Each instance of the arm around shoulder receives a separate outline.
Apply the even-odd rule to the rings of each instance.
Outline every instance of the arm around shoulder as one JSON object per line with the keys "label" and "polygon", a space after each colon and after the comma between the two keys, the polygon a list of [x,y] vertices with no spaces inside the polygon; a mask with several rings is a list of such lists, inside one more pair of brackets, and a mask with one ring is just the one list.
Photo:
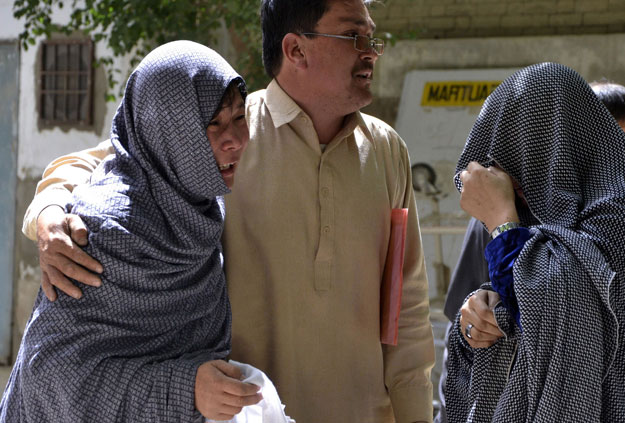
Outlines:
{"label": "arm around shoulder", "polygon": [[51,205],[57,205],[64,207],[67,202],[71,200],[72,192],[75,186],[88,182],[93,171],[105,157],[114,152],[112,144],[109,139],[100,143],[96,147],[62,156],[56,159],[47,166],[42,175],[42,180],[38,183],[34,199],[30,204],[24,216],[22,231],[29,239],[35,241],[37,237],[36,226],[37,219],[42,210]]}

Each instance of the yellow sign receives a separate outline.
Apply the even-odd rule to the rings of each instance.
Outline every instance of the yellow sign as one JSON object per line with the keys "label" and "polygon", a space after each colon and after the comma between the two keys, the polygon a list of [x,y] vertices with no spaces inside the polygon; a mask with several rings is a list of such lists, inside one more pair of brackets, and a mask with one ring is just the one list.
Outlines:
{"label": "yellow sign", "polygon": [[450,107],[481,106],[490,93],[502,82],[500,81],[442,81],[440,82],[427,82],[424,87],[423,95],[421,105],[428,107]]}

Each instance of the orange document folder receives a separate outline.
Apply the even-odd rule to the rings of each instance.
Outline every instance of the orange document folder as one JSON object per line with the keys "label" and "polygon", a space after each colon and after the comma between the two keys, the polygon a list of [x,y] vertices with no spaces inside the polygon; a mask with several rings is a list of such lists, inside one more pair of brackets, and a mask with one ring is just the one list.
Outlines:
{"label": "orange document folder", "polygon": [[381,320],[380,324],[381,334],[381,344],[397,345],[398,337],[398,323],[401,305],[401,301],[403,280],[403,268],[408,212],[408,208],[402,209],[393,209],[391,213],[391,230],[387,255],[381,287]]}

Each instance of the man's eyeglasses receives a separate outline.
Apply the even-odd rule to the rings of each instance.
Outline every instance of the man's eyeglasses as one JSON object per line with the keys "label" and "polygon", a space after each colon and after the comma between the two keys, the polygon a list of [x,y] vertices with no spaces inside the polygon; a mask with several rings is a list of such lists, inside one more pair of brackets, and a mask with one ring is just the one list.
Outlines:
{"label": "man's eyeglasses", "polygon": [[322,36],[332,38],[345,39],[354,40],[354,47],[357,51],[364,52],[369,51],[372,47],[379,57],[383,54],[385,45],[384,40],[377,38],[371,38],[367,36],[360,35],[350,36],[335,35],[331,34],[317,33],[302,33],[299,35],[312,36]]}

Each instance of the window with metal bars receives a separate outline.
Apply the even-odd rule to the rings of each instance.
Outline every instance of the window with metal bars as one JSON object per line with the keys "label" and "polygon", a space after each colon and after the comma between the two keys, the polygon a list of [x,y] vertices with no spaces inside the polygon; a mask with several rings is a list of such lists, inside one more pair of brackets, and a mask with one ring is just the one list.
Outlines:
{"label": "window with metal bars", "polygon": [[92,122],[93,65],[93,42],[88,39],[62,39],[60,40],[47,40],[43,42],[41,52],[41,65],[39,85],[39,119],[45,126],[90,126]]}

